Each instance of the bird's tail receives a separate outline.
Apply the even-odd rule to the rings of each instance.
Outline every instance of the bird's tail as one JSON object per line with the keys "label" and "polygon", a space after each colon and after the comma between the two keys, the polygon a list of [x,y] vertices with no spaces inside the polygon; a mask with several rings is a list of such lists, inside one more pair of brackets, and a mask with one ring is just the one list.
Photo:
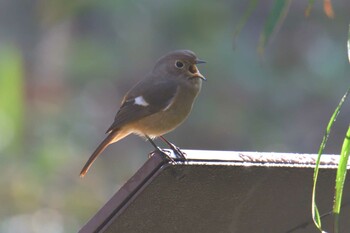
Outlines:
{"label": "bird's tail", "polygon": [[84,177],[93,163],[100,154],[105,150],[108,145],[117,141],[123,138],[128,135],[122,133],[118,130],[115,130],[111,132],[100,144],[90,157],[84,166],[80,173],[80,177]]}

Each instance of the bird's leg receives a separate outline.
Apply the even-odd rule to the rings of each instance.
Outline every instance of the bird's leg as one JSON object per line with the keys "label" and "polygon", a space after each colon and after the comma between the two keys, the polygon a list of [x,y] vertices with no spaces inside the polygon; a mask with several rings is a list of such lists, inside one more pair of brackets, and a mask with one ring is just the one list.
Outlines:
{"label": "bird's leg", "polygon": [[158,152],[165,155],[168,159],[174,162],[174,159],[169,156],[166,152],[166,151],[163,150],[155,144],[153,140],[147,135],[144,136],[147,138],[147,139],[152,145],[155,149],[155,151],[154,151],[149,154],[149,158],[152,157],[155,152]]}
{"label": "bird's leg", "polygon": [[186,153],[182,152],[179,147],[176,146],[172,143],[167,140],[162,136],[159,137],[170,147],[170,149],[181,159],[186,160]]}

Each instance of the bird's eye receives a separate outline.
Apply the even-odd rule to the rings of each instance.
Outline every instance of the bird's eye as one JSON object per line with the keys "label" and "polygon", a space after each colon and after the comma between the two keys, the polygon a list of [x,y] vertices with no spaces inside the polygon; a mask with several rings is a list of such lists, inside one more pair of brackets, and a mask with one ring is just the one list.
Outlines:
{"label": "bird's eye", "polygon": [[180,61],[176,61],[175,64],[176,68],[182,69],[184,67],[184,63]]}

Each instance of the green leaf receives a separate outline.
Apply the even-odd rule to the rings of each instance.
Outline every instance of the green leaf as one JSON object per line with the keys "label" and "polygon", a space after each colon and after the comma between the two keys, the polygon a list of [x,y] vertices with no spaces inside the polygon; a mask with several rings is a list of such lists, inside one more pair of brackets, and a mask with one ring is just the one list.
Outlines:
{"label": "green leaf", "polygon": [[341,198],[345,179],[346,177],[348,160],[350,151],[350,125],[344,139],[340,156],[339,167],[338,165],[336,180],[336,184],[335,191],[336,189],[335,201],[333,211],[335,213],[340,213],[341,202]]}
{"label": "green leaf", "polygon": [[314,182],[313,184],[312,199],[312,216],[314,223],[319,230],[322,231],[322,228],[321,221],[319,213],[316,202],[316,194],[317,180],[319,171],[319,167],[321,156],[328,140],[330,132],[334,122],[335,122],[342,106],[344,102],[349,94],[350,90],[350,88],[349,88],[340,101],[337,107],[331,117],[327,126],[326,131],[319,148],[318,155],[316,162],[316,166],[315,166],[313,178]]}
{"label": "green leaf", "polygon": [[335,195],[334,201],[333,212],[335,215],[335,222],[334,227],[335,227],[334,231],[339,233],[338,225],[342,199],[343,190],[347,172],[347,167],[350,150],[350,125],[345,136],[343,143],[341,151],[339,164],[338,166],[336,178]]}
{"label": "green leaf", "polygon": [[258,53],[263,54],[265,48],[273,33],[277,31],[277,30],[284,20],[286,15],[287,15],[291,0],[276,0],[274,3],[271,13],[270,13],[266,22],[264,26],[264,30],[260,37],[258,47]]}

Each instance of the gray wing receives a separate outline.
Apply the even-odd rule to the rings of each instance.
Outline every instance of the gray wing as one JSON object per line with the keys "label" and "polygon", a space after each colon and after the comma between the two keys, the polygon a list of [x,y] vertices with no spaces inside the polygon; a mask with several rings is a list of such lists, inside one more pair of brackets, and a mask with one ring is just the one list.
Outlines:
{"label": "gray wing", "polygon": [[[163,110],[168,107],[168,105],[172,103],[172,101],[176,94],[177,90],[177,84],[170,80],[165,80],[154,83],[150,82],[142,82],[138,84],[128,92],[119,110],[116,115],[113,123],[107,131],[106,133],[110,133],[112,131],[120,128],[126,124],[143,118],[156,113]],[[148,105],[140,105],[135,103],[135,98],[139,97],[141,95]]]}

